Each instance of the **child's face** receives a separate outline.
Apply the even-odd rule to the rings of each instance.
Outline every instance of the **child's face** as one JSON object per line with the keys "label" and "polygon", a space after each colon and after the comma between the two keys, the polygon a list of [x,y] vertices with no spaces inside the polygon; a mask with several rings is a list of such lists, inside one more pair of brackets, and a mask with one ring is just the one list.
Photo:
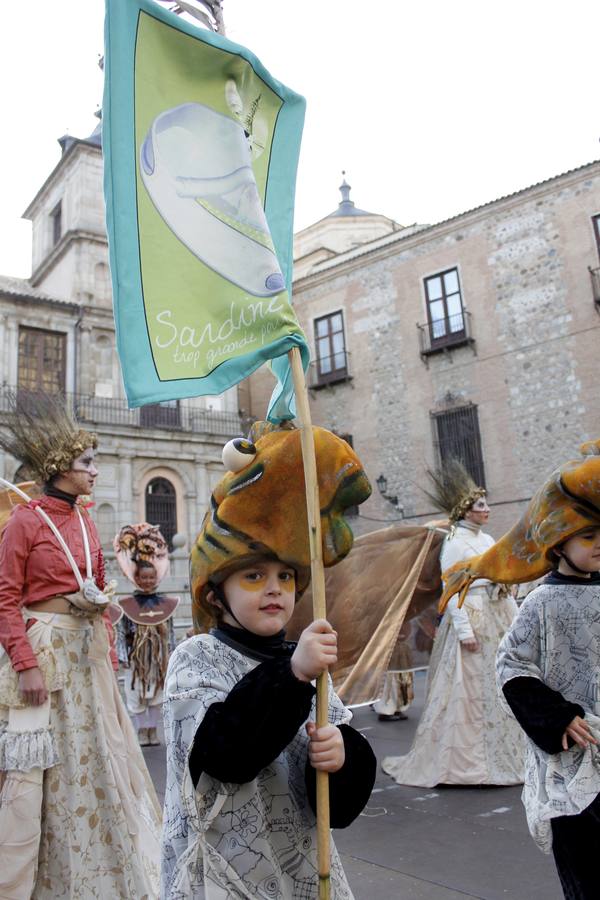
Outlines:
{"label": "child's face", "polygon": [[581,571],[592,573],[600,570],[600,527],[596,528],[592,527],[583,531],[566,541],[561,547],[558,552],[563,551],[568,559],[572,561]]}
{"label": "child's face", "polygon": [[152,565],[147,567],[138,567],[135,577],[136,585],[143,591],[149,592],[155,589],[157,582],[156,570]]}
{"label": "child's face", "polygon": [[295,573],[293,569],[277,561],[267,560],[240,570],[228,577],[223,583],[223,591],[231,609],[238,620],[237,622],[225,611],[222,618],[224,622],[235,627],[239,624],[254,634],[267,637],[277,634],[287,624],[293,613],[295,602]]}

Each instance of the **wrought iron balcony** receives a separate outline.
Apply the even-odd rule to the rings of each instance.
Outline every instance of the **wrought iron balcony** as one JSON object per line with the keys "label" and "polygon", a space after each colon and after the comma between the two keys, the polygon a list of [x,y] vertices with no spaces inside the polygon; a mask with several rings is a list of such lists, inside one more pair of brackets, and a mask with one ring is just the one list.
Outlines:
{"label": "wrought iron balcony", "polygon": [[597,309],[600,311],[600,268],[593,269],[589,266],[588,268],[590,275],[592,285],[592,289],[593,299]]}
{"label": "wrought iron balcony", "polygon": [[471,315],[465,308],[458,314],[422,324],[417,324],[419,335],[420,355],[424,359],[433,354],[460,346],[467,345],[474,345],[475,342],[472,333]]}
{"label": "wrought iron balcony", "polygon": [[[166,404],[152,404],[131,410],[124,399],[105,398],[79,394],[67,394],[66,399],[68,406],[81,424],[127,427],[138,429],[163,430],[230,437],[239,436],[242,432],[240,415],[235,413],[196,408],[186,401],[176,401]],[[15,387],[2,386],[0,390],[0,421],[6,417],[10,410],[9,398],[19,392]]]}
{"label": "wrought iron balcony", "polygon": [[350,368],[350,355],[347,351],[343,350],[327,357],[321,357],[315,360],[310,363],[308,382],[309,388],[317,390],[321,388],[351,379]]}

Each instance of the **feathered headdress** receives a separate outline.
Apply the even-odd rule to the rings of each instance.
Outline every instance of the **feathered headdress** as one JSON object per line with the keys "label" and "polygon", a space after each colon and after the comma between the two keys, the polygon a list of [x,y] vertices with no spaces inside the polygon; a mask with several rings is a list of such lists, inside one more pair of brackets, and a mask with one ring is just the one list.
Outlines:
{"label": "feathered headdress", "polygon": [[424,490],[425,494],[437,508],[447,512],[451,523],[455,523],[459,521],[478,499],[486,495],[485,489],[476,485],[472,478],[459,460],[452,458],[437,471],[427,470],[427,474],[432,484],[432,490]]}
{"label": "feathered headdress", "polygon": [[0,433],[0,447],[21,462],[31,475],[42,482],[47,482],[54,476],[69,470],[74,460],[90,447],[97,448],[97,435],[80,428],[69,412],[62,397],[49,395],[42,392],[27,392],[19,390],[18,394],[9,394],[9,419],[5,426],[9,431],[9,437]]}
{"label": "feathered headdress", "polygon": [[126,577],[137,586],[141,586],[138,581],[139,569],[145,565],[154,567],[156,575],[156,586],[168,574],[170,564],[167,544],[158,527],[144,522],[137,524],[124,526],[115,537],[113,544],[119,566]]}

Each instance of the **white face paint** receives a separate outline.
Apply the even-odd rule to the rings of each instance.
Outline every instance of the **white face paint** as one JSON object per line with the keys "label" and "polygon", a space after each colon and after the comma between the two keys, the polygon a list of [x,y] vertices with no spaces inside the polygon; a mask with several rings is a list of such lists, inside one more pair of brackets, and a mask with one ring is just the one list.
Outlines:
{"label": "white face paint", "polygon": [[488,522],[490,510],[485,497],[479,497],[474,503],[470,509],[465,514],[464,518],[468,521],[481,526]]}

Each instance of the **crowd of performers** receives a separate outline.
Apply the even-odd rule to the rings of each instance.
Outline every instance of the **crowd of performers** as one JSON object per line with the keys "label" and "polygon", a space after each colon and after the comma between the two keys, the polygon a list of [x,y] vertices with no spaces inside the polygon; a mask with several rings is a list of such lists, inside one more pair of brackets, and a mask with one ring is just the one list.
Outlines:
{"label": "crowd of performers", "polygon": [[[316,771],[328,771],[332,828],[348,827],[366,806],[376,776],[376,760],[368,741],[350,725],[352,717],[329,684],[328,726],[316,727],[314,678],[337,662],[338,636],[326,619],[310,623],[292,643],[284,632],[310,580],[310,555],[304,511],[304,480],[299,431],[257,423],[248,441],[235,440],[225,456],[227,472],[214,489],[209,511],[192,549],[190,576],[195,634],[175,646],[173,620],[179,598],[158,591],[169,567],[168,548],[157,527],[144,523],[123,526],[114,541],[117,562],[134,590],[115,604],[107,587],[100,541],[86,502],[97,476],[95,435],[81,429],[58,400],[38,395],[21,404],[18,398],[0,446],[21,462],[36,484],[6,519],[0,541],[0,895],[8,900],[86,898],[317,898]],[[523,798],[531,834],[543,850],[553,854],[566,898],[597,897],[593,851],[600,839],[600,444],[582,445],[583,458],[563,464],[538,490],[520,521],[497,543],[482,530],[490,516],[485,494],[458,465],[434,475],[433,498],[449,515],[441,555],[445,610],[433,641],[424,710],[409,755],[384,759],[384,772],[408,785],[524,784]],[[371,489],[358,457],[345,441],[322,429],[315,430],[325,566],[335,566],[349,551],[353,538],[343,512],[367,499]],[[401,719],[413,698],[408,660],[394,660],[376,711],[385,721]],[[165,801],[161,811],[140,747],[158,743],[162,713],[167,757]],[[353,897],[332,841],[331,882],[334,900]],[[517,609],[510,586],[542,580]],[[125,704],[114,673],[123,666]]]}

